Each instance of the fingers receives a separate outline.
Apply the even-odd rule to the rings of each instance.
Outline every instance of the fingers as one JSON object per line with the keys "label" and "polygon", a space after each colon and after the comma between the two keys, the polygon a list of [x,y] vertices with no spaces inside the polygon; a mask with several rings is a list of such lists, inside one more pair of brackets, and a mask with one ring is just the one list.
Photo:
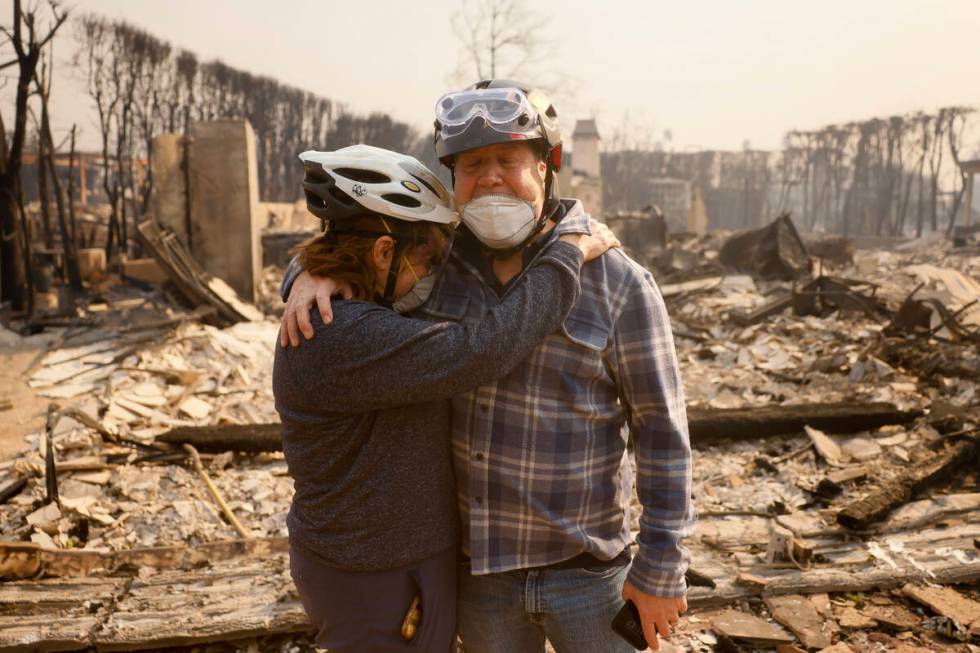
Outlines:
{"label": "fingers", "polygon": [[280,326],[279,339],[281,347],[286,347],[291,342],[290,333],[289,333],[292,308],[291,304],[287,303],[286,307],[280,321]]}
{"label": "fingers", "polygon": [[290,307],[284,315],[285,328],[289,344],[295,347],[300,347],[300,340],[295,312]]}
{"label": "fingers", "polygon": [[[313,339],[314,331],[310,318],[310,310],[314,302],[312,300],[303,304],[303,310],[300,310],[296,316],[296,321],[298,325],[298,329],[307,340]],[[296,342],[292,345],[299,347],[298,338]],[[325,303],[329,309],[329,298]]]}
{"label": "fingers", "polygon": [[662,615],[654,622],[660,637],[669,638],[672,632],[672,625],[666,615]]}
{"label": "fingers", "polygon": [[660,651],[659,639],[658,639],[656,626],[654,622],[649,620],[642,620],[642,625],[645,638],[650,649],[654,651]]}
{"label": "fingers", "polygon": [[677,611],[680,615],[687,611],[688,607],[686,596],[680,598],[678,602],[679,604]]}
{"label": "fingers", "polygon": [[[329,293],[324,293],[321,288],[317,293],[315,301],[317,305],[322,320],[324,324],[328,324],[333,320],[332,307]],[[312,338],[312,326],[310,326],[310,332],[308,336],[304,330],[304,334],[308,339]]]}

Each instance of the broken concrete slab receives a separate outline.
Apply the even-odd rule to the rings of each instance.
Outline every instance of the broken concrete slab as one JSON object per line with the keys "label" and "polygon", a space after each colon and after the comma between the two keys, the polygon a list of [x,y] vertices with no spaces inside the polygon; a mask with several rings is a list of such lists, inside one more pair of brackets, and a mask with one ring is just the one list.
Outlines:
{"label": "broken concrete slab", "polygon": [[857,608],[853,606],[848,606],[843,609],[838,616],[837,621],[840,627],[847,630],[861,630],[872,629],[876,627],[877,623],[874,619]]}
{"label": "broken concrete slab", "polygon": [[764,597],[763,600],[772,615],[773,619],[793,632],[806,649],[823,648],[830,646],[831,642],[830,637],[824,630],[824,619],[817,611],[813,604],[805,597],[801,595],[787,595],[783,596]]}
{"label": "broken concrete slab", "polygon": [[838,642],[837,644],[821,650],[817,653],[855,653],[853,649],[843,642]]}
{"label": "broken concrete slab", "polygon": [[980,632],[980,603],[964,596],[952,588],[948,587],[932,587],[909,584],[902,587],[902,594],[928,607],[934,612],[952,620],[962,627]]}
{"label": "broken concrete slab", "polygon": [[711,619],[711,627],[717,633],[733,639],[755,645],[764,646],[792,643],[795,638],[780,627],[770,623],[751,614],[737,610],[727,610]]}
{"label": "broken concrete slab", "polygon": [[890,605],[888,606],[870,606],[864,609],[864,613],[880,625],[894,631],[903,631],[912,630],[918,627],[923,620],[905,607],[897,605]]}

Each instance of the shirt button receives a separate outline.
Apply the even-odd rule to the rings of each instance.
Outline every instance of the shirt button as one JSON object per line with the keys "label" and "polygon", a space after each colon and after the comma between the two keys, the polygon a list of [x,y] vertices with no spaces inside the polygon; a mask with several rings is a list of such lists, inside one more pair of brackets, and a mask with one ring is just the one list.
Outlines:
{"label": "shirt button", "polygon": [[476,453],[475,457],[477,461],[483,461],[485,457],[483,453],[481,452],[477,452],[479,453]]}
{"label": "shirt button", "polygon": [[480,404],[480,408],[483,413],[488,412],[489,408],[489,405],[485,404]]}
{"label": "shirt button", "polygon": [[483,501],[483,498],[480,496],[476,496],[474,499],[474,500],[478,505],[482,505]]}

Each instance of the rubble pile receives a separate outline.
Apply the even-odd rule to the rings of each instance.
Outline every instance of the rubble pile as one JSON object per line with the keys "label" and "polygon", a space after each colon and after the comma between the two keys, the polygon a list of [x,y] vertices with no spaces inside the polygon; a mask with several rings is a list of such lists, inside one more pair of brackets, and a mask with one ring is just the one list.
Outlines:
{"label": "rubble pile", "polygon": [[[669,272],[654,271],[670,309],[688,401],[694,456],[694,491],[701,523],[689,542],[694,560],[689,576],[691,612],[671,641],[677,651],[980,651],[980,488],[978,484],[980,349],[980,254],[935,240],[892,251],[859,249],[845,257],[812,260],[810,273],[783,279],[728,268],[718,260],[726,239],[716,236],[673,243],[674,251],[655,257]],[[50,345],[31,368],[30,387],[55,404],[21,455],[0,463],[0,631],[0,651],[56,646],[61,650],[149,650],[193,646],[203,650],[311,650],[307,624],[289,577],[284,519],[291,495],[271,393],[271,369],[278,324],[270,318],[216,327],[213,301],[193,311],[178,308],[159,293],[119,285],[75,318],[49,327]],[[278,272],[270,266],[265,274],[270,306],[277,301]],[[754,251],[780,257],[780,249],[753,243]],[[792,241],[795,269],[806,270]],[[773,229],[783,243],[789,232]]]}
{"label": "rubble pile", "polygon": [[[43,477],[45,448],[51,443],[57,452],[57,464],[62,470],[75,469],[60,482],[60,510],[52,510],[52,503],[38,511],[22,514],[43,499],[44,484],[33,482],[1,506],[0,537],[14,539],[28,538],[45,546],[115,550],[212,541],[233,536],[194,474],[178,464],[159,464],[161,452],[153,446],[154,437],[175,428],[215,424],[247,424],[277,422],[269,380],[277,322],[242,322],[223,330],[190,319],[165,331],[92,329],[42,356],[29,382],[39,395],[60,401],[60,412],[49,435],[41,432],[28,438],[32,450],[4,470],[8,476]],[[283,460],[269,459],[217,476],[217,485],[254,534],[285,536],[284,511],[292,495]],[[219,471],[232,462],[231,455],[211,461],[211,468]],[[77,537],[82,522],[85,538]]]}
{"label": "rubble pile", "polygon": [[[840,401],[845,398],[892,402],[900,407],[925,407],[939,399],[963,406],[977,404],[980,369],[976,348],[980,331],[980,305],[969,305],[980,297],[980,285],[967,283],[980,277],[980,255],[956,254],[940,243],[924,249],[905,252],[858,250],[852,265],[834,269],[834,278],[860,279],[874,299],[896,312],[913,292],[920,300],[929,298],[952,313],[967,307],[957,321],[975,336],[951,342],[950,327],[942,325],[939,311],[927,311],[928,327],[936,331],[931,338],[910,338],[909,332],[888,334],[889,314],[868,313],[863,310],[836,310],[823,315],[794,315],[793,302],[803,284],[760,280],[737,274],[662,285],[661,290],[670,309],[689,404],[727,408],[777,403],[784,404]],[[928,350],[932,369],[916,369],[904,364],[921,348]],[[958,373],[936,378],[931,374],[943,361]],[[771,304],[776,311],[767,316],[762,310],[753,321],[752,312]],[[922,261],[944,261],[942,267]],[[927,274],[930,281],[920,287]],[[714,252],[703,253],[708,260]]]}
{"label": "rubble pile", "polygon": [[[680,651],[717,651],[964,651],[980,651],[980,498],[977,436],[980,432],[980,309],[980,251],[954,249],[945,241],[925,240],[898,251],[860,250],[834,261],[814,259],[815,278],[775,281],[736,273],[705,275],[703,262],[717,260],[716,242],[690,240],[680,246],[702,257],[689,276],[676,273],[661,288],[670,309],[692,423],[695,501],[701,520],[691,544],[693,559],[689,603],[697,609],[671,641]],[[916,420],[836,433],[808,427],[794,433],[700,444],[697,439],[698,409],[757,410],[777,404],[787,409],[834,402],[888,402],[898,411],[920,411]],[[906,317],[913,302],[919,312],[914,321]]]}

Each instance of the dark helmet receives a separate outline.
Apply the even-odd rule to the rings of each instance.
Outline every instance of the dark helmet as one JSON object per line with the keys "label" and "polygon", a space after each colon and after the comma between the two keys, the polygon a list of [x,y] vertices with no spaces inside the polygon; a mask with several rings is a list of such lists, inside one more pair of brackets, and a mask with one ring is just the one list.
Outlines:
{"label": "dark helmet", "polygon": [[555,107],[544,92],[515,81],[494,79],[481,81],[462,91],[448,93],[437,101],[434,139],[437,158],[452,171],[455,182],[454,158],[457,154],[489,145],[523,140],[538,144],[548,170],[545,182],[545,206],[541,217],[542,225],[558,208],[557,173],[562,165],[562,138]]}
{"label": "dark helmet", "polygon": [[511,80],[484,80],[463,91],[448,93],[437,102],[434,140],[437,156],[443,164],[452,167],[452,159],[456,154],[488,145],[519,140],[539,140],[549,165],[556,172],[560,169],[562,137],[554,106],[543,92]]}

